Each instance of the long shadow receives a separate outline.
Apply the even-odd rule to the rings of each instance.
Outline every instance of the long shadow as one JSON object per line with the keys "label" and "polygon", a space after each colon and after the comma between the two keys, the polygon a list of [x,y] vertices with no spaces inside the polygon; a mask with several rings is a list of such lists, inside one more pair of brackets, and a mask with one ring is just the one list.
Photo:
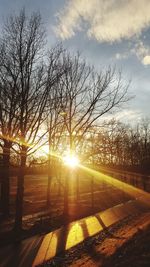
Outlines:
{"label": "long shadow", "polygon": [[[55,232],[57,238],[56,253],[54,259],[52,258],[49,262],[49,266],[63,266],[64,261],[65,257],[65,253],[67,240],[68,238],[69,232],[71,229],[72,228],[68,225],[65,225],[63,226]],[[51,262],[52,260],[52,264]]]}
{"label": "long shadow", "polygon": [[64,226],[59,230],[61,231],[58,231],[57,236],[57,242],[56,255],[64,251],[65,251],[67,239],[69,234],[70,229],[69,226],[66,225]]}
{"label": "long shadow", "polygon": [[[21,242],[15,243],[2,249],[0,252],[0,262],[2,267],[7,267],[11,266],[16,267],[25,267],[32,266],[33,263],[35,259],[42,244],[42,242],[45,236],[44,235],[41,237],[36,237],[25,240]],[[57,236],[56,249],[56,255],[55,259],[56,263],[56,266],[63,266],[64,261],[65,257],[66,245],[68,240],[68,236],[70,238],[69,234],[74,224],[68,224],[70,225],[65,225],[55,232],[56,238]],[[82,219],[84,220],[80,221],[79,226],[83,235],[83,240],[87,237],[87,241],[82,245],[82,249],[90,256],[93,261],[98,263],[102,261],[104,257],[104,255],[96,250],[96,246],[92,240],[90,236],[90,235],[87,224],[86,219]],[[106,234],[107,238],[108,237],[119,239],[123,239],[122,238],[111,233],[106,226],[99,214],[96,214],[95,217],[103,229],[103,230]],[[75,230],[77,235],[79,234],[78,230]],[[49,249],[50,242],[49,244],[47,249]],[[45,249],[46,251],[46,246]]]}
{"label": "long shadow", "polygon": [[[49,266],[57,266],[61,267],[66,266],[65,263],[65,259],[66,245],[68,237],[72,227],[67,227],[65,226],[61,228],[57,235],[57,241],[56,256],[50,263],[49,261]],[[78,244],[79,246],[82,244],[82,245],[81,249],[78,249],[78,256],[73,253],[71,259],[70,258],[70,263],[74,261],[74,255],[76,259],[81,257],[80,256],[83,252],[83,251],[88,255],[90,256],[92,261],[98,263],[103,259],[103,255],[96,251],[95,245],[90,242],[90,239],[87,239],[86,245],[83,244],[85,243]],[[83,220],[80,225],[82,230],[83,235],[83,239],[84,238],[89,236],[88,226],[87,228],[86,220]]]}
{"label": "long shadow", "polygon": [[[93,261],[100,264],[101,261],[103,260],[104,256],[103,254],[97,251],[96,250],[96,246],[90,241],[90,237],[89,240],[88,238],[84,246],[84,250],[86,253],[86,254],[90,256],[92,261]],[[89,236],[89,233],[88,228],[86,222],[86,220],[84,220],[84,224],[83,222],[82,227],[84,236]]]}
{"label": "long shadow", "polygon": [[110,237],[116,239],[122,239],[120,240],[124,239],[125,239],[125,238],[114,235],[107,227],[104,223],[99,214],[96,214],[95,216],[102,227],[104,232],[106,233],[107,237]]}
{"label": "long shadow", "polygon": [[[86,241],[83,245],[81,252],[82,253],[84,248],[84,252],[89,256],[90,256],[91,260],[96,263],[97,266],[102,266],[100,265],[105,259],[105,255],[101,252],[97,250],[96,245],[96,244],[90,236],[89,232],[87,225],[86,220],[83,220],[82,224],[81,224],[84,237],[85,237],[89,236]],[[106,237],[110,238],[120,239],[124,239],[124,238],[117,236],[111,233],[111,232],[104,223],[99,214],[96,214],[95,217],[98,221],[101,226],[102,226],[103,230],[106,235]]]}

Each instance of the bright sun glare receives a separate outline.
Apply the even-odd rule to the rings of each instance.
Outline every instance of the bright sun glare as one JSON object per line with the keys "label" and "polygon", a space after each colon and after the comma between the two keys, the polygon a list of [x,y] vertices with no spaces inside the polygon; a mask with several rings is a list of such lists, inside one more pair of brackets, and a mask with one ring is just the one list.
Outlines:
{"label": "bright sun glare", "polygon": [[72,168],[76,167],[76,165],[77,167],[79,163],[79,159],[74,155],[69,155],[69,154],[65,156],[64,156],[63,160],[65,164]]}

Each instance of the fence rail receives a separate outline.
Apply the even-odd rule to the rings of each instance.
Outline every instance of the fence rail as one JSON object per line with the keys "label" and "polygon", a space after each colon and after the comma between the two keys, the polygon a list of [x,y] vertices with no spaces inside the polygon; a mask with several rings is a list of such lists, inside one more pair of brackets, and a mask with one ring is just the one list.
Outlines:
{"label": "fence rail", "polygon": [[122,170],[110,169],[101,168],[100,170],[104,173],[109,175],[120,180],[124,182],[132,185],[147,192],[150,192],[150,176],[145,174],[138,173],[125,171]]}

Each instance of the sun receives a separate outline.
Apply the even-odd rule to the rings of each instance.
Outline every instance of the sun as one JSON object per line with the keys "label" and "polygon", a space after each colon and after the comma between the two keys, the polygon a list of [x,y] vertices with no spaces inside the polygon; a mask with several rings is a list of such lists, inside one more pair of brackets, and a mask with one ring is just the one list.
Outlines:
{"label": "sun", "polygon": [[77,167],[79,165],[79,161],[78,157],[74,155],[69,154],[63,157],[63,159],[64,163],[70,167],[73,168]]}

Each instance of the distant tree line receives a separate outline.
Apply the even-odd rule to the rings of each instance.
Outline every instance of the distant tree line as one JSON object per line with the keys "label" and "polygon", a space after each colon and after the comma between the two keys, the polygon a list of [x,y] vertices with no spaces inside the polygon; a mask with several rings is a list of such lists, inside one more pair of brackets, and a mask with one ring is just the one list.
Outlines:
{"label": "distant tree line", "polygon": [[89,133],[88,140],[89,147],[86,146],[87,157],[89,157],[89,161],[94,161],[94,165],[108,166],[122,169],[131,170],[137,172],[150,172],[150,123],[149,119],[144,119],[140,122],[133,126],[128,124],[123,123],[114,119],[111,120],[103,123],[103,127],[96,127]]}

